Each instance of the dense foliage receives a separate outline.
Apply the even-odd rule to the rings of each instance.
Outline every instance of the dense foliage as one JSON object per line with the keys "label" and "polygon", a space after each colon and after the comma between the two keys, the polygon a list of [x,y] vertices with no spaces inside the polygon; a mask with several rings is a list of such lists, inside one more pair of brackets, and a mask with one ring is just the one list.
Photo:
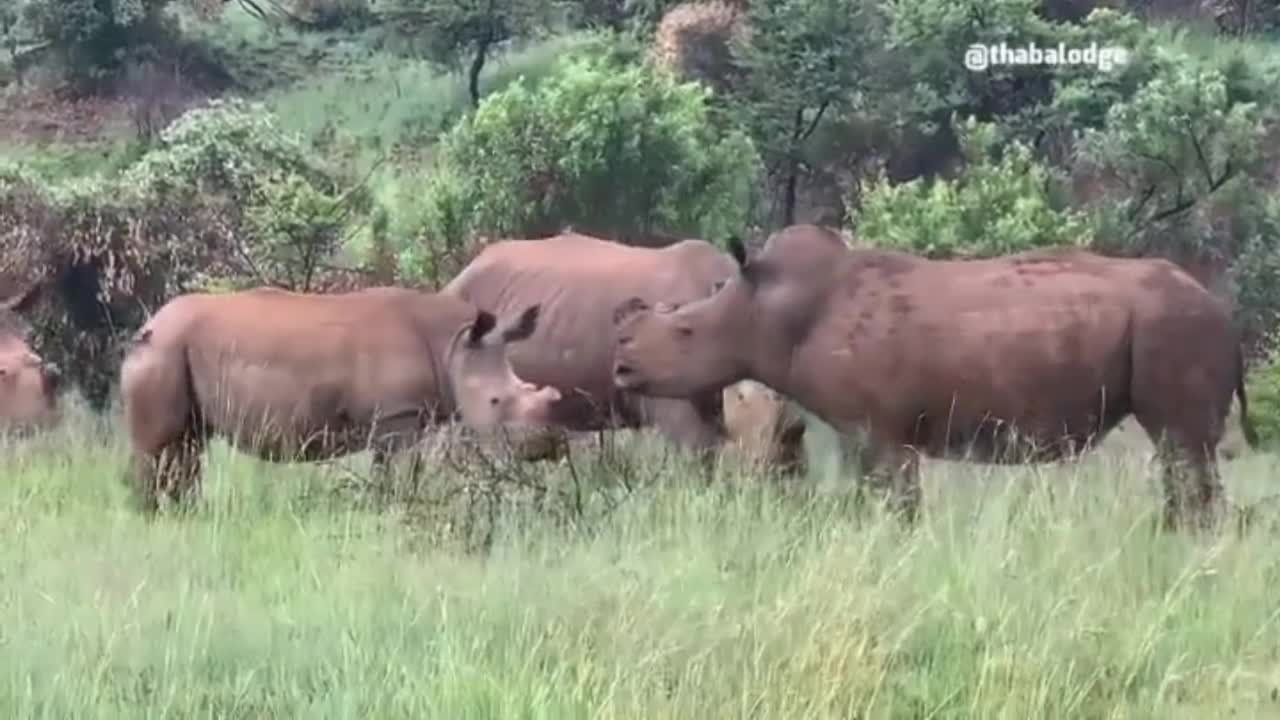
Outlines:
{"label": "dense foliage", "polygon": [[862,209],[852,212],[851,223],[860,240],[935,258],[987,257],[1047,246],[1084,245],[1089,242],[1087,222],[1082,213],[1061,206],[1051,191],[1062,179],[1034,158],[1031,147],[1016,141],[1003,147],[998,160],[992,158],[998,142],[994,126],[972,122],[961,128],[961,144],[967,161],[963,172],[955,179],[915,180],[893,184],[882,175],[861,189]]}
{"label": "dense foliage", "polygon": [[61,57],[67,75],[80,85],[94,86],[111,77],[131,58],[136,58],[150,46],[170,36],[174,31],[171,17],[164,12],[172,0],[25,0],[21,12],[33,35],[49,42]]}
{"label": "dense foliage", "polygon": [[423,233],[427,240],[455,245],[471,234],[533,236],[552,234],[567,225],[600,235],[644,244],[652,234],[722,237],[749,222],[753,205],[757,158],[750,140],[740,132],[719,133],[710,121],[705,91],[642,64],[622,65],[608,59],[573,57],[535,87],[521,82],[488,97],[477,110],[442,138],[438,167],[428,186],[428,209]]}
{"label": "dense foliage", "polygon": [[21,265],[57,287],[60,301],[48,305],[43,330],[46,353],[71,369],[93,403],[102,403],[108,394],[119,340],[167,299],[180,292],[215,285],[269,284],[305,288],[336,250],[349,218],[368,203],[362,190],[344,191],[337,175],[310,156],[296,140],[282,135],[261,107],[229,101],[189,113],[162,133],[156,146],[120,172],[51,183],[17,166],[0,172],[0,243],[11,257],[25,258]]}
{"label": "dense foliage", "polygon": [[856,110],[867,85],[871,39],[876,31],[875,18],[862,0],[782,0],[750,3],[745,18],[751,32],[735,36],[730,46],[735,63],[743,73],[733,90],[734,112],[750,130],[762,153],[776,196],[775,224],[787,225],[796,222],[797,185],[805,157],[806,146],[822,123]]}
{"label": "dense foliage", "polygon": [[1268,357],[1252,371],[1249,384],[1251,417],[1255,419],[1256,428],[1260,443],[1265,447],[1273,450],[1280,447],[1280,355],[1274,354]]}

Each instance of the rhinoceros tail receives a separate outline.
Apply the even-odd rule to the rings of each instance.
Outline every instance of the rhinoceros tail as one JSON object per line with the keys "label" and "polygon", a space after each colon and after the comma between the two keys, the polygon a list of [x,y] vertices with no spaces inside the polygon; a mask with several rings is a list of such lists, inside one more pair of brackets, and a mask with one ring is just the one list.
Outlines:
{"label": "rhinoceros tail", "polygon": [[1245,373],[1243,349],[1237,345],[1236,355],[1237,377],[1235,393],[1240,405],[1240,424],[1247,444],[1252,448],[1256,448],[1258,444],[1258,436],[1255,428],[1248,414],[1247,395],[1245,385]]}

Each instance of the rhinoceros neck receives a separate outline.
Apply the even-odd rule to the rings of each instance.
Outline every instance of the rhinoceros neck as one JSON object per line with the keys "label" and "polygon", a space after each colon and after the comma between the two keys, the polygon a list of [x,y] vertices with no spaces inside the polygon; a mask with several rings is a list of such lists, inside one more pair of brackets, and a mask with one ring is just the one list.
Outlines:
{"label": "rhinoceros neck", "polygon": [[785,339],[769,336],[758,336],[745,361],[745,373],[736,380],[748,379],[757,381],[785,395],[803,389],[792,371],[794,349]]}

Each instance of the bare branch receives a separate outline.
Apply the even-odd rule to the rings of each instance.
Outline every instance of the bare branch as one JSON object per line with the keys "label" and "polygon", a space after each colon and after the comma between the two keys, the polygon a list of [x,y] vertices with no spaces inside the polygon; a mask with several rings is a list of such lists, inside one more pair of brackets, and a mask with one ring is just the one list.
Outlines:
{"label": "bare branch", "polygon": [[830,104],[830,100],[824,100],[818,108],[809,125],[797,139],[800,143],[806,140],[812,135]]}

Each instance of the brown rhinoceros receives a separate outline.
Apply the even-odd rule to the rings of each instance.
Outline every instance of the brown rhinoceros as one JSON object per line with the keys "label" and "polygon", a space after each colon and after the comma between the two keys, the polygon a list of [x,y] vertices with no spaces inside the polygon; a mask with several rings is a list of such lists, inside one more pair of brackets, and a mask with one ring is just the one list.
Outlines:
{"label": "brown rhinoceros", "polygon": [[[652,427],[677,444],[700,451],[721,446],[725,441],[724,404],[740,402],[736,396],[723,394],[719,387],[677,398],[648,398],[615,389],[611,375],[615,345],[612,309],[629,297],[638,296],[651,303],[679,303],[705,296],[716,283],[731,277],[737,267],[732,257],[706,241],[688,239],[660,248],[634,247],[570,231],[549,238],[505,240],[488,244],[469,265],[442,290],[492,312],[503,313],[528,303],[541,303],[543,320],[531,339],[510,351],[512,367],[522,378],[558,388],[563,396],[552,411],[555,424],[570,431]],[[788,467],[798,471],[804,424],[780,423],[772,442],[787,444],[766,456],[797,460]],[[752,417],[771,416],[760,395],[740,415]]]}
{"label": "brown rhinoceros", "polygon": [[671,398],[702,395],[747,377],[766,383],[842,432],[865,431],[875,449],[899,468],[893,494],[913,518],[919,495],[917,454],[947,458],[968,450],[969,459],[988,462],[1037,462],[1059,459],[1089,447],[1132,413],[1168,461],[1180,458],[1190,463],[1194,483],[1180,483],[1169,462],[1165,464],[1166,522],[1174,524],[1189,510],[1203,511],[1222,502],[1216,454],[1234,392],[1240,402],[1242,428],[1250,445],[1257,441],[1248,417],[1240,342],[1227,307],[1173,263],[1155,259],[1112,259],[1078,249],[1039,250],[995,259],[936,261],[892,251],[851,250],[836,232],[805,224],[776,232],[757,256],[749,259],[740,242],[730,244],[741,269],[709,297],[657,312],[641,297],[620,304],[615,379],[620,389]]}
{"label": "brown rhinoceros", "polygon": [[188,294],[169,301],[137,332],[121,368],[121,394],[145,510],[155,510],[161,492],[175,499],[199,484],[200,456],[208,437],[223,436],[239,449],[270,461],[315,461],[372,448],[376,470],[384,470],[391,454],[417,442],[428,423],[442,421],[457,413],[468,427],[485,431],[542,426],[558,393],[554,388],[538,388],[515,375],[506,359],[507,345],[525,339],[537,328],[539,307],[527,305],[510,325],[495,330],[496,317],[454,297],[393,287],[327,295],[303,294],[268,288],[224,294]]}
{"label": "brown rhinoceros", "polygon": [[48,428],[58,420],[58,389],[60,373],[56,366],[43,361],[28,343],[28,326],[16,315],[28,307],[37,295],[39,289],[34,287],[0,303],[0,433],[23,433]]}

